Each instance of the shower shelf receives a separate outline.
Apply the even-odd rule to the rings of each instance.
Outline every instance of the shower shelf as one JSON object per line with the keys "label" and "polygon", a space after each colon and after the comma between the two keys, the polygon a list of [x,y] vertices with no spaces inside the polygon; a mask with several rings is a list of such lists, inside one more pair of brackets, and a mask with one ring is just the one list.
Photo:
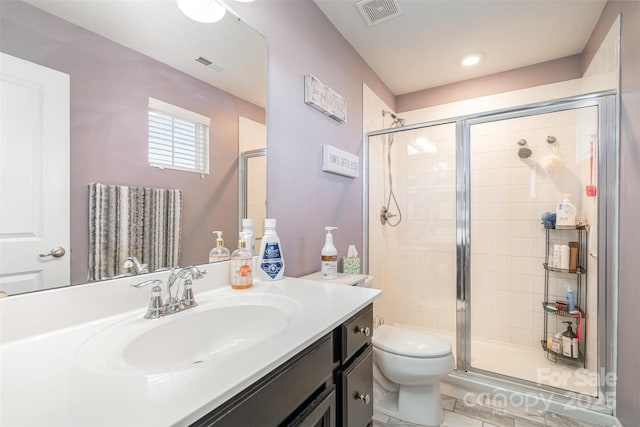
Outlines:
{"label": "shower shelf", "polygon": [[[560,360],[564,360],[582,363],[586,368],[586,350],[587,330],[586,326],[587,300],[586,294],[587,276],[586,270],[588,249],[587,245],[589,225],[582,225],[567,227],[545,227],[545,260],[549,259],[550,248],[557,244],[565,244],[576,240],[578,251],[576,263],[577,267],[575,271],[566,269],[551,267],[545,262],[543,263],[544,275],[544,296],[545,302],[541,303],[544,314],[544,328],[541,343],[547,359],[556,363]],[[581,339],[578,345],[578,358],[567,357],[561,353],[557,353],[546,347],[547,339],[557,332],[563,332],[556,327],[551,327],[552,322],[557,325],[560,320],[559,318],[570,319]],[[575,304],[577,312],[569,312],[565,310],[554,310],[550,307],[555,305],[554,300],[557,291],[555,282],[567,286],[570,282],[574,282],[573,288],[575,293]],[[553,283],[553,293],[550,288]]]}
{"label": "shower shelf", "polygon": [[545,270],[550,271],[561,273],[572,274],[585,274],[587,270],[582,267],[579,267],[574,271],[567,269],[563,269],[559,268],[551,267],[546,263],[543,263]]}
{"label": "shower shelf", "polygon": [[[550,302],[542,302],[542,305],[545,311],[559,316],[566,317],[578,318],[580,316],[577,314],[571,314],[574,312],[570,312],[566,310],[554,310],[549,308],[549,305],[555,305],[554,303]],[[576,311],[580,312],[583,318],[585,317],[585,313],[577,306],[576,306],[574,311]]]}
{"label": "shower shelf", "polygon": [[588,229],[588,225],[584,224],[580,224],[582,225],[568,226],[557,226],[549,227],[545,226],[544,228],[546,229],[553,230],[584,230]]}
{"label": "shower shelf", "polygon": [[578,358],[569,357],[564,355],[565,354],[555,352],[547,347],[547,344],[545,340],[541,340],[540,342],[543,349],[546,352],[548,360],[550,356],[556,357],[555,358],[554,362],[556,362],[558,358],[570,361],[584,363],[585,361],[584,354],[579,349],[578,354]]}

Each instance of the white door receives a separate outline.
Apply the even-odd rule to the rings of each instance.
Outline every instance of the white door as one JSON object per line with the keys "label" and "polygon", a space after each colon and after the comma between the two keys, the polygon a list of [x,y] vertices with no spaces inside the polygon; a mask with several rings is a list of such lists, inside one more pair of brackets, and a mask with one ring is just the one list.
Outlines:
{"label": "white door", "polygon": [[[59,247],[68,252],[70,239],[69,158],[70,123],[69,110],[70,94],[69,75],[8,55],[0,52],[0,289],[11,295],[70,284],[70,258],[68,253],[60,256],[46,255]],[[61,255],[62,251],[58,250],[54,255]]]}

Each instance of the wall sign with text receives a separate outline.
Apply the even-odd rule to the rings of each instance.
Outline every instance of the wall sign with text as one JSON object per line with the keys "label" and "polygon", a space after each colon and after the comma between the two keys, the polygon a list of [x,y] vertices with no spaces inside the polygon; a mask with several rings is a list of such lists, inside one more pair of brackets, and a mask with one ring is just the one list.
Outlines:
{"label": "wall sign with text", "polygon": [[346,122],[347,116],[347,105],[345,99],[312,75],[305,75],[305,103],[320,111],[330,117],[342,123]]}

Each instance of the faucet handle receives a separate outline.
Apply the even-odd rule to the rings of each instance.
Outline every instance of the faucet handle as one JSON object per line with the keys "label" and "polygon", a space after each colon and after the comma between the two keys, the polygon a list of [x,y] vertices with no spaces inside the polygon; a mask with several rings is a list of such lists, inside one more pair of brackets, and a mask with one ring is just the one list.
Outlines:
{"label": "faucet handle", "polygon": [[157,285],[152,288],[152,294],[151,298],[147,312],[144,317],[146,319],[153,319],[161,317],[164,313],[164,306],[161,295],[161,286]]}
{"label": "faucet handle", "polygon": [[164,313],[164,306],[161,295],[162,291],[161,286],[163,280],[156,279],[152,279],[136,284],[130,284],[131,287],[136,288],[140,288],[148,286],[153,285],[151,293],[151,297],[148,308],[147,312],[144,316],[145,319],[153,319],[161,317]]}
{"label": "faucet handle", "polygon": [[155,286],[159,288],[162,283],[162,280],[158,279],[150,279],[152,280],[147,280],[140,283],[134,284],[130,284],[130,287],[135,288],[140,288],[145,287],[150,285],[154,285],[154,289],[152,289],[152,293],[155,289]]}
{"label": "faucet handle", "polygon": [[184,288],[182,297],[181,302],[185,308],[189,307],[193,307],[197,306],[197,302],[195,300],[192,287],[192,280],[188,277],[184,282]]}

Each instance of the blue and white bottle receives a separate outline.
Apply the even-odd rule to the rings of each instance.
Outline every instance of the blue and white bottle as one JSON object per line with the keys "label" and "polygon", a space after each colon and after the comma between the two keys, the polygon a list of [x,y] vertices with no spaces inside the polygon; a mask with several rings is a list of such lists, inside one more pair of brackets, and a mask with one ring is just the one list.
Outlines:
{"label": "blue and white bottle", "polygon": [[276,219],[265,219],[265,232],[261,242],[258,258],[258,266],[256,274],[257,278],[263,281],[274,281],[282,279],[284,275],[285,266],[280,241],[276,233]]}

